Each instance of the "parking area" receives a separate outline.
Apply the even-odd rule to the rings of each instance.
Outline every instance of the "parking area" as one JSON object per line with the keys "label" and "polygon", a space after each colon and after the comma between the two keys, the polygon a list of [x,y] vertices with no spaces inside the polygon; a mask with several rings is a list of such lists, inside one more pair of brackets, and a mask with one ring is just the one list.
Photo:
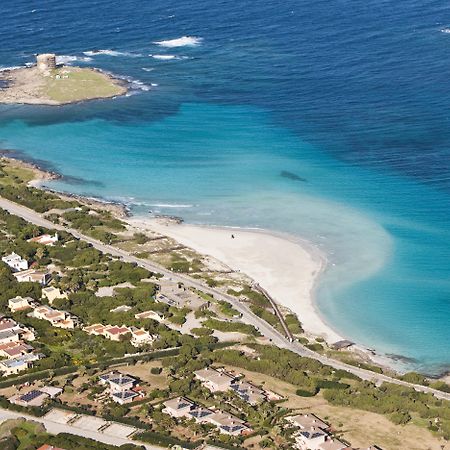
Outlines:
{"label": "parking area", "polygon": [[106,426],[109,423],[103,419],[91,416],[82,415],[71,424],[71,425],[77,428],[80,428],[84,430],[91,431],[97,431],[101,428]]}
{"label": "parking area", "polygon": [[131,426],[129,426],[117,423],[111,423],[111,424],[102,430],[102,433],[106,435],[111,436],[122,438],[126,438],[133,434],[137,429]]}
{"label": "parking area", "polygon": [[57,409],[55,408],[51,410],[44,416],[44,420],[45,419],[52,422],[62,424],[67,424],[77,416],[77,414],[73,412]]}

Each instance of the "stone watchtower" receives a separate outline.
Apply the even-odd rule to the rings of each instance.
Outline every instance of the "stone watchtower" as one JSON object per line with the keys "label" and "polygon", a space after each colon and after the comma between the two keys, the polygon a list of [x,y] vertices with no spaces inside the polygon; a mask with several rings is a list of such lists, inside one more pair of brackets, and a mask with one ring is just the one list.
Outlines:
{"label": "stone watchtower", "polygon": [[52,70],[56,68],[56,55],[54,54],[39,54],[36,56],[37,66],[37,67],[40,71],[45,72]]}

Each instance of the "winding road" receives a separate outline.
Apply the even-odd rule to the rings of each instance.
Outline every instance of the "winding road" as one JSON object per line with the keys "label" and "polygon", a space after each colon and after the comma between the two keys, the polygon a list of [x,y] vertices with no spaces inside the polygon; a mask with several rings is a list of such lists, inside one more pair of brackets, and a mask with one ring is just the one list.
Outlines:
{"label": "winding road", "polygon": [[33,210],[0,197],[0,207],[11,213],[39,226],[68,232],[77,238],[87,242],[100,251],[120,258],[124,261],[134,263],[150,271],[159,272],[173,282],[181,282],[186,286],[198,289],[213,296],[217,299],[227,301],[242,314],[242,321],[255,326],[263,336],[279,347],[287,349],[301,356],[315,359],[338,370],[344,370],[366,380],[379,384],[386,382],[412,388],[420,392],[430,393],[440,399],[450,400],[450,393],[443,392],[432,388],[403,381],[389,376],[353,366],[317,353],[294,341],[292,342],[255,314],[244,304],[234,297],[221,292],[185,275],[174,273],[155,263],[138,258],[127,252],[111,245],[105,244],[74,229],[55,224],[46,219],[40,214]]}

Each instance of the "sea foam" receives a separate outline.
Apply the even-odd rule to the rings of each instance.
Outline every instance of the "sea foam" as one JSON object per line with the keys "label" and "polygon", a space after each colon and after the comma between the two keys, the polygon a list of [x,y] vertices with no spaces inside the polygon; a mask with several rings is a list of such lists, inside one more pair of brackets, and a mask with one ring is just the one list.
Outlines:
{"label": "sea foam", "polygon": [[100,55],[105,55],[115,57],[121,56],[132,57],[141,57],[142,55],[138,53],[127,52],[123,52],[109,49],[102,49],[100,50],[95,50],[87,51],[83,52],[83,54],[90,57]]}
{"label": "sea foam", "polygon": [[58,55],[56,58],[56,63],[59,64],[69,64],[75,62],[88,62],[92,61],[92,58],[88,57],[82,57],[71,55]]}
{"label": "sea foam", "polygon": [[188,46],[192,47],[200,45],[203,39],[200,37],[186,36],[182,36],[182,37],[169,40],[164,40],[152,42],[155,44],[165,47],[172,48],[179,47]]}
{"label": "sea foam", "polygon": [[22,66],[12,66],[8,67],[0,67],[0,72],[8,71],[13,70],[20,69],[24,67]]}
{"label": "sea foam", "polygon": [[190,57],[186,56],[181,56],[169,54],[149,54],[148,56],[158,60],[167,60],[165,61],[172,60],[180,60],[191,59]]}
{"label": "sea foam", "polygon": [[164,60],[168,60],[177,59],[176,55],[170,55],[150,54],[149,56],[155,59]]}

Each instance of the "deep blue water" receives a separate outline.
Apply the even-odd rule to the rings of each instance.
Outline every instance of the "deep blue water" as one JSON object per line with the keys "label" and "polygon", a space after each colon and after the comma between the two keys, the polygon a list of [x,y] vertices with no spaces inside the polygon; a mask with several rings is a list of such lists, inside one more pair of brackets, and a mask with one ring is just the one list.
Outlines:
{"label": "deep blue water", "polygon": [[[0,106],[0,147],[19,150],[28,157],[41,160],[67,176],[53,187],[128,202],[136,214],[146,214],[148,210],[181,215],[192,222],[264,227],[306,237],[326,251],[331,264],[318,289],[318,306],[327,321],[341,333],[379,351],[414,358],[414,367],[432,373],[450,368],[450,129],[449,125],[450,85],[450,6],[443,2],[345,1],[271,1],[211,2],[70,0],[38,2],[5,0],[0,7],[0,66],[19,66],[33,60],[33,53],[49,51],[78,58],[77,65],[89,64],[135,80],[131,97],[60,107]],[[200,38],[196,46],[165,47],[154,43],[186,36]],[[298,175],[302,181],[280,176],[284,170]],[[83,53],[95,50],[114,50],[95,55]]]}

